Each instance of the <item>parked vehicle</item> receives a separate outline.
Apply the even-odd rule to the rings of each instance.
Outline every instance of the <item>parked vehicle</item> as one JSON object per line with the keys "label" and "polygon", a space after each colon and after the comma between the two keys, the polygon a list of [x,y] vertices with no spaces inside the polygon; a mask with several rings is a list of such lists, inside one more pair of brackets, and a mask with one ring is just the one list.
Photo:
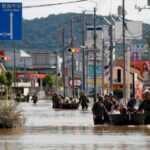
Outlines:
{"label": "parked vehicle", "polygon": [[26,102],[27,97],[24,95],[20,93],[17,93],[15,99],[16,102]]}

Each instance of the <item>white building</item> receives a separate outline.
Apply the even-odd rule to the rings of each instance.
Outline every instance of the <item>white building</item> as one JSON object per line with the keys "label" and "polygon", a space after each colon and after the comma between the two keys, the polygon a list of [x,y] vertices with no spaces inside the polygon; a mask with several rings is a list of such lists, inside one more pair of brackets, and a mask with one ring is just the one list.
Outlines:
{"label": "white building", "polygon": [[[104,65],[108,65],[109,63],[109,30],[109,26],[105,26],[107,25],[103,26],[96,26],[96,60],[96,65],[97,63],[96,69],[96,73],[97,78],[96,81],[97,89],[100,89],[102,86],[102,51],[104,46]],[[91,94],[92,94],[94,86],[94,53],[94,27],[92,26],[88,26],[87,29],[87,36],[85,44],[86,49],[88,52],[88,60],[87,75],[88,81],[87,79],[88,93]]]}

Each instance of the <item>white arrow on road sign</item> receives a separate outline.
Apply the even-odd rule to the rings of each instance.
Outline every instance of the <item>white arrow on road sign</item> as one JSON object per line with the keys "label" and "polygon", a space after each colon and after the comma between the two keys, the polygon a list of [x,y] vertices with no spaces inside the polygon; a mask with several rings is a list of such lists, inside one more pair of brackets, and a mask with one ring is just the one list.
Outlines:
{"label": "white arrow on road sign", "polygon": [[9,15],[10,17],[10,33],[0,33],[0,36],[10,36],[10,39],[13,39],[13,13],[11,11]]}
{"label": "white arrow on road sign", "polygon": [[10,16],[10,39],[13,39],[13,13],[11,11]]}

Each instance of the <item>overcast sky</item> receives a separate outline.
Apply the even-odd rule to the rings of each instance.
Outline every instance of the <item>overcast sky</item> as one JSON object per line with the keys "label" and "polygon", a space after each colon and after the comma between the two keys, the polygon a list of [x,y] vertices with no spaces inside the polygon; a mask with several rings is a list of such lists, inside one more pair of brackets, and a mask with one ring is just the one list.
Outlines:
{"label": "overcast sky", "polygon": [[[114,14],[117,15],[117,10],[118,6],[122,5],[122,0],[95,0],[95,2],[90,2],[93,0],[89,0],[87,1],[78,3],[68,4],[53,6],[44,7],[38,8],[33,8],[23,9],[23,17],[26,19],[32,19],[37,18],[46,17],[51,14],[55,14],[71,12],[75,12],[80,13],[84,10],[91,11],[96,4],[97,6],[97,14],[104,15]],[[148,0],[125,0],[125,2],[127,14],[126,18],[129,19],[131,19],[137,21],[142,21],[146,23],[150,23],[150,9],[144,9],[141,11],[139,12],[136,8],[135,10],[135,5],[142,8],[145,6],[147,8],[148,8],[147,3]],[[25,6],[35,5],[44,4],[49,4],[65,2],[75,1],[77,0],[0,0],[0,2],[22,2],[24,7]]]}

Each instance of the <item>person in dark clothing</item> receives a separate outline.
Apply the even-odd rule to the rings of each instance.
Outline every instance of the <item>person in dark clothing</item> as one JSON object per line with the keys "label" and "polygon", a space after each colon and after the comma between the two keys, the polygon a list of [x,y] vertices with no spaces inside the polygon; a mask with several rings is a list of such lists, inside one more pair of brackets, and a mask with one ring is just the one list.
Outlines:
{"label": "person in dark clothing", "polygon": [[106,109],[103,103],[103,97],[101,96],[100,95],[98,101],[96,101],[93,105],[92,110],[94,122],[95,126],[97,124],[102,124],[106,122],[107,120],[108,122],[108,114]]}
{"label": "person in dark clothing", "polygon": [[30,95],[28,94],[27,93],[26,100],[28,103],[29,101]]}
{"label": "person in dark clothing", "polygon": [[111,111],[113,104],[110,100],[109,95],[106,94],[104,98],[104,102],[103,102],[105,107],[108,112],[112,112]]}
{"label": "person in dark clothing", "polygon": [[135,106],[137,102],[138,101],[134,98],[132,98],[128,101],[127,106],[127,110],[130,112],[135,112]]}
{"label": "person in dark clothing", "polygon": [[144,111],[145,118],[144,122],[146,123],[144,124],[150,124],[150,91],[146,91],[143,95],[143,100],[140,104],[138,110],[139,111],[141,112]]}
{"label": "person in dark clothing", "polygon": [[18,102],[22,101],[21,100],[21,95],[22,94],[18,93],[17,92],[15,100]]}
{"label": "person in dark clothing", "polygon": [[52,100],[53,105],[51,106],[54,108],[60,108],[61,104],[61,99],[59,95],[57,95],[59,94],[55,92],[53,95]]}
{"label": "person in dark clothing", "polygon": [[34,93],[32,97],[32,100],[35,105],[38,101],[38,97],[36,93]]}
{"label": "person in dark clothing", "polygon": [[84,109],[88,109],[88,106],[89,100],[85,93],[83,91],[80,95],[79,100],[79,105],[81,102],[82,111]]}
{"label": "person in dark clothing", "polygon": [[116,105],[118,103],[116,99],[115,100],[113,92],[110,92],[109,95],[109,101],[114,105]]}

